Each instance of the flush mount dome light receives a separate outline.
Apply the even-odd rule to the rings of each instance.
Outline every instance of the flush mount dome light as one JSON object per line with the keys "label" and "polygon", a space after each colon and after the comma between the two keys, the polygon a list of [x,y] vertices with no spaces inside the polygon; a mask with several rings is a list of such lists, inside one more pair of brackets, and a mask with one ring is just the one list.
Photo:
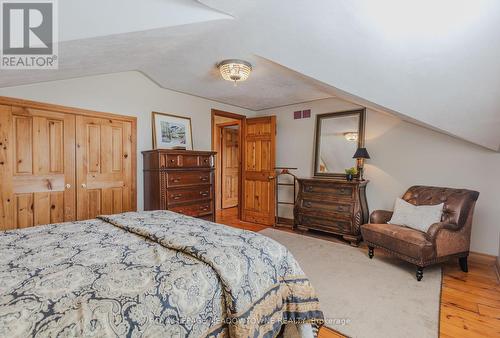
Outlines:
{"label": "flush mount dome light", "polygon": [[234,82],[236,87],[237,82],[245,81],[249,76],[252,70],[252,67],[250,63],[246,61],[237,59],[227,59],[229,60],[224,60],[220,62],[217,66],[220,72],[223,79]]}

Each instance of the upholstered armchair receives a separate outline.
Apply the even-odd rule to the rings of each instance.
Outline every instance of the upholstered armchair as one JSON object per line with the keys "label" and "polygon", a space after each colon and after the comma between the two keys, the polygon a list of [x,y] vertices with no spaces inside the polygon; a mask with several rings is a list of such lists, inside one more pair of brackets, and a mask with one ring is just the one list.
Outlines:
{"label": "upholstered armchair", "polygon": [[416,265],[417,269],[416,276],[418,281],[422,280],[424,267],[445,261],[451,258],[458,258],[462,271],[468,272],[467,259],[469,253],[471,229],[475,204],[479,196],[478,192],[469,190],[421,186],[413,186],[404,194],[403,199],[414,205],[434,205],[444,203],[444,207],[441,222],[433,224],[425,233],[414,229],[398,225],[388,224],[392,216],[393,212],[382,210],[374,211],[371,215],[369,224],[362,225],[361,230],[362,236],[368,247],[370,260],[374,255],[374,248],[379,248],[388,253]]}

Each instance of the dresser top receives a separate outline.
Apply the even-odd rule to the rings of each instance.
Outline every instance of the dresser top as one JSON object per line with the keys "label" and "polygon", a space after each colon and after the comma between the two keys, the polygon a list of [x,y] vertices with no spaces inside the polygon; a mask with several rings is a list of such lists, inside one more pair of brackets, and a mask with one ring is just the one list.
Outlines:
{"label": "dresser top", "polygon": [[152,150],[142,151],[142,154],[159,153],[167,154],[180,155],[214,155],[217,153],[213,151],[204,151],[190,150],[170,149],[156,149]]}
{"label": "dresser top", "polygon": [[326,183],[354,185],[359,185],[361,186],[369,184],[369,180],[364,180],[360,181],[355,179],[351,181],[345,180],[347,179],[333,178],[316,177],[313,177],[309,178],[297,178],[297,180],[301,182],[320,183]]}

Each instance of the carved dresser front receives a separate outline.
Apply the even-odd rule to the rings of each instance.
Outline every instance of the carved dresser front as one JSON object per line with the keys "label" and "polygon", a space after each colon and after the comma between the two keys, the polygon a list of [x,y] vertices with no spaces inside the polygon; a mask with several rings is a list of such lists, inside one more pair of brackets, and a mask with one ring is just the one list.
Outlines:
{"label": "carved dresser front", "polygon": [[211,221],[215,220],[214,160],[216,152],[179,150],[153,150],[142,152],[144,157],[144,210],[169,210],[186,215]]}
{"label": "carved dresser front", "polygon": [[368,221],[369,213],[366,195],[366,188],[368,181],[350,181],[337,179],[315,178],[298,178],[299,190],[294,209],[294,227],[300,230],[317,230],[334,234],[340,235],[346,240],[351,242],[351,244],[357,246],[361,238],[360,226]]}

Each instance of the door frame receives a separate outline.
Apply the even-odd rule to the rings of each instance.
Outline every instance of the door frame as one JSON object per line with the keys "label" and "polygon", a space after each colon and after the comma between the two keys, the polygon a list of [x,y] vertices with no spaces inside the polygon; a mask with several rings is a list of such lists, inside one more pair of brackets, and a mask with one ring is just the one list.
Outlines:
{"label": "door frame", "polygon": [[[243,154],[243,137],[244,133],[245,123],[247,117],[244,115],[223,111],[215,109],[211,109],[211,143],[212,151],[217,151],[215,138],[220,135],[217,131],[221,129],[216,128],[215,119],[216,116],[231,118],[237,120],[236,122],[230,122],[234,125],[239,125],[239,157],[238,180],[238,219],[241,219],[242,213],[242,176]],[[217,221],[217,212],[215,209],[215,221]],[[217,133],[217,135],[213,134]]]}

